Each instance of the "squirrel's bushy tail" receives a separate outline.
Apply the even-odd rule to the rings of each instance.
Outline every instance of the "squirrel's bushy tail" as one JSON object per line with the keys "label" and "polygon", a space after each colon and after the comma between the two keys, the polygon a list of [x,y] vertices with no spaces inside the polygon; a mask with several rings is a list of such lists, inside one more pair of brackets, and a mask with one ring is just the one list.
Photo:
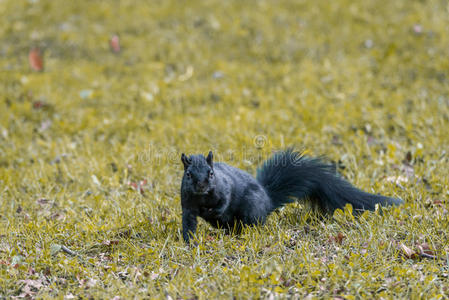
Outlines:
{"label": "squirrel's bushy tail", "polygon": [[347,203],[351,204],[354,210],[374,210],[376,204],[384,205],[402,204],[403,200],[396,198],[392,198],[368,193],[358,189],[338,175],[330,164],[326,164],[317,158],[312,158],[305,156],[301,153],[290,149],[278,152],[265,162],[257,171],[257,180],[265,189],[272,201],[272,210],[296,200],[292,198],[302,199],[306,198],[314,202],[323,210],[331,213],[338,208],[343,208]]}

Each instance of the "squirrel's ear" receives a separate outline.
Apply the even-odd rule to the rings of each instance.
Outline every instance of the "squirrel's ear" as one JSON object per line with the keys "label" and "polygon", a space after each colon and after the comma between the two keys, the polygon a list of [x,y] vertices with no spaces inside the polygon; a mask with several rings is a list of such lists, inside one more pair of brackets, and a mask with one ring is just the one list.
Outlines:
{"label": "squirrel's ear", "polygon": [[181,160],[184,166],[184,169],[188,169],[186,168],[191,164],[191,160],[183,153],[182,152],[181,159]]}
{"label": "squirrel's ear", "polygon": [[206,159],[207,163],[211,166],[209,167],[213,167],[213,156],[212,151],[209,151],[209,153]]}

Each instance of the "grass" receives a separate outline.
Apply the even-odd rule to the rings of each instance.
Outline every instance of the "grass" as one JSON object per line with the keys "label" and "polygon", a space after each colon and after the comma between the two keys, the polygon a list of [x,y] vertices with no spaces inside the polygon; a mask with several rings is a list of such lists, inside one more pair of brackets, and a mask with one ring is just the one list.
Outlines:
{"label": "grass", "polygon": [[[449,148],[449,34],[448,5],[443,1],[188,1],[21,1],[3,0],[0,9],[0,149],[0,297],[119,298],[285,298],[448,298],[449,246],[448,190]],[[200,221],[197,248],[186,248],[181,237],[180,181],[182,174],[180,153],[204,153],[213,148],[215,157],[254,174],[257,165],[273,151],[293,144],[313,155],[326,155],[329,160],[336,162],[344,176],[363,190],[404,198],[406,205],[353,218],[348,208],[329,217],[318,217],[307,205],[295,204],[273,214],[265,226],[245,229],[241,236],[227,235]],[[39,73],[30,69],[28,57],[31,47],[43,49],[44,70]],[[107,41],[116,33],[122,46],[118,54],[110,50]]]}

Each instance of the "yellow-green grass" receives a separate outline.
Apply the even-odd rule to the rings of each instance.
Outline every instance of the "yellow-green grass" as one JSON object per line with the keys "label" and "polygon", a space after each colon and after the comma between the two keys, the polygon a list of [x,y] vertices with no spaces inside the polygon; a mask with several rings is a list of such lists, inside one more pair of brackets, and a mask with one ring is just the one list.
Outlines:
{"label": "yellow-green grass", "polygon": [[[448,182],[449,156],[449,7],[446,1],[100,1],[4,0],[0,2],[0,252],[0,298],[14,296],[84,298],[233,298],[285,297],[406,298],[448,298],[449,246]],[[217,158],[254,174],[258,164],[275,150],[291,145],[336,162],[343,175],[363,190],[404,198],[403,206],[352,218],[349,210],[326,217],[317,216],[307,205],[295,204],[273,214],[262,228],[247,228],[242,235],[227,235],[200,221],[197,247],[185,247],[181,237],[180,181],[182,174],[180,153],[206,153],[212,148]],[[44,71],[31,71],[28,60],[29,49],[36,46],[44,50]],[[116,33],[120,39],[121,53],[112,53],[107,41]],[[431,259],[419,254],[428,247]]]}

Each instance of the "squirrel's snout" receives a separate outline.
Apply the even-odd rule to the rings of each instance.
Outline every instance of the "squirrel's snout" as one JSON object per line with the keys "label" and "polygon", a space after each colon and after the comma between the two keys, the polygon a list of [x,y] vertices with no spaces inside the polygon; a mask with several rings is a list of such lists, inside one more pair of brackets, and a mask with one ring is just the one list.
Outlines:
{"label": "squirrel's snout", "polygon": [[204,189],[207,188],[208,184],[204,182],[202,183],[198,183],[197,187],[200,189]]}
{"label": "squirrel's snout", "polygon": [[197,182],[196,186],[196,190],[199,192],[203,192],[207,191],[208,187],[208,182]]}

